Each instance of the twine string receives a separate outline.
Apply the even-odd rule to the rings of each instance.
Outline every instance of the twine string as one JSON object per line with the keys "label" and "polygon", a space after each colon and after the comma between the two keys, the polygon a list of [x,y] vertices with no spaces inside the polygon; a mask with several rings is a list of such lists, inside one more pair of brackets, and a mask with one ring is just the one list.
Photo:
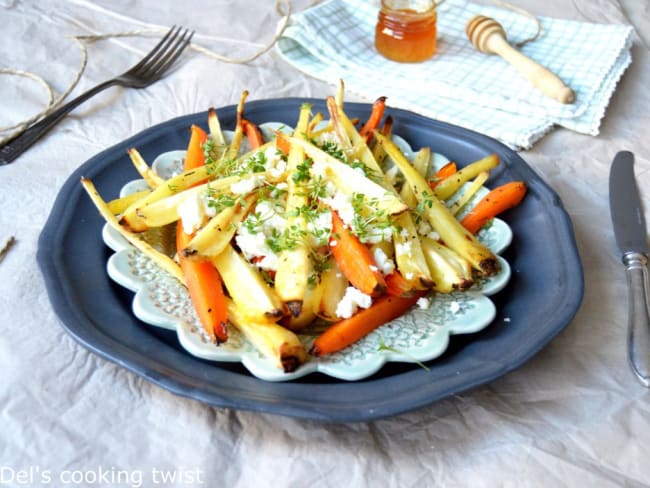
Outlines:
{"label": "twine string", "polygon": [[3,262],[2,261],[11,249],[12,249],[16,242],[16,238],[12,235],[7,240],[0,250],[0,262]]}
{"label": "twine string", "polygon": [[541,23],[537,17],[528,11],[520,7],[518,7],[502,0],[490,0],[495,4],[502,7],[510,10],[523,16],[527,17],[532,20],[535,24],[536,28],[536,33],[523,40],[513,44],[514,47],[520,48],[529,43],[534,41],[538,39],[542,32],[542,27]]}
{"label": "twine string", "polygon": [[[66,90],[60,96],[55,97],[53,87],[41,77],[33,73],[11,68],[0,68],[0,75],[20,76],[36,82],[46,91],[48,99],[43,110],[26,119],[10,125],[0,127],[0,134],[9,133],[0,139],[0,144],[16,137],[29,128],[32,124],[58,108],[78,84],[86,68],[88,60],[88,51],[85,43],[91,43],[108,39],[128,37],[144,36],[149,34],[166,32],[168,29],[155,28],[113,33],[67,36],[80,48],[81,60],[73,79]],[[257,59],[271,49],[283,34],[291,17],[291,0],[275,0],[275,9],[281,19],[278,29],[272,39],[260,49],[249,56],[238,58],[229,57],[213,51],[194,42],[190,44],[189,48],[207,56],[222,62],[234,64],[247,64]]]}
{"label": "twine string", "polygon": [[[41,77],[33,73],[11,68],[0,68],[0,75],[20,76],[36,82],[46,91],[48,99],[44,109],[26,119],[11,125],[0,127],[0,134],[8,134],[0,138],[0,145],[22,133],[34,123],[58,108],[78,84],[86,68],[88,60],[88,51],[85,43],[91,43],[108,39],[141,36],[165,32],[168,30],[159,27],[114,33],[67,36],[79,46],[81,57],[79,66],[68,88],[60,96],[55,97],[53,87]],[[292,12],[292,0],[275,0],[275,9],[281,20],[273,38],[259,50],[248,56],[239,58],[230,57],[217,53],[194,42],[189,45],[190,49],[222,62],[233,64],[247,64],[257,59],[269,51],[278,41],[288,26]],[[528,11],[501,0],[490,0],[494,3],[530,18],[536,23],[537,29],[534,35],[516,44],[517,48],[537,39],[541,33],[542,27],[538,19]],[[319,3],[323,0],[313,0],[310,7]],[[436,5],[442,4],[445,0],[441,0]],[[12,7],[13,2],[7,6]]]}

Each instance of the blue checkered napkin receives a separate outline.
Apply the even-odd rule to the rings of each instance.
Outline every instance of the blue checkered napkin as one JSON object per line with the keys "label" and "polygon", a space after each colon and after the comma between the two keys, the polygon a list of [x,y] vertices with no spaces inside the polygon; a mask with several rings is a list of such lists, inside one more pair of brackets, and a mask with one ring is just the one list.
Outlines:
{"label": "blue checkered napkin", "polygon": [[503,59],[477,52],[471,45],[464,32],[466,23],[473,15],[481,14],[493,17],[503,25],[510,41],[514,43],[532,36],[536,29],[535,23],[527,17],[508,10],[473,4],[465,0],[448,0],[438,8],[438,52],[431,60],[416,64],[402,64],[385,59],[374,49],[374,30],[377,18],[378,2],[365,0],[331,0],[293,16],[291,23],[277,44],[278,53],[290,64],[309,75],[334,83],[343,78],[349,91],[371,99],[384,95],[388,97],[390,105],[405,108],[433,118],[466,127],[489,135],[516,149],[528,148],[557,124],[584,134],[597,135],[606,107],[620,77],[631,61],[630,49],[633,31],[629,26],[593,24],[539,17],[543,27],[542,36],[522,48],[523,53],[553,71],[576,92],[575,104],[565,105],[544,96]]}

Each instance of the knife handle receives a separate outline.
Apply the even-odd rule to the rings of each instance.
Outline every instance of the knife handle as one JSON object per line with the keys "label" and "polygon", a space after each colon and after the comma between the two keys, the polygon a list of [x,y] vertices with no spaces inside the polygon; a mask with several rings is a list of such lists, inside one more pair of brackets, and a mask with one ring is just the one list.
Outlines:
{"label": "knife handle", "polygon": [[633,371],[637,377],[646,387],[650,387],[650,318],[648,296],[648,271],[647,267],[648,259],[644,254],[636,252],[629,252],[624,254],[623,261],[626,267],[626,273],[629,292],[628,354],[629,360]]}

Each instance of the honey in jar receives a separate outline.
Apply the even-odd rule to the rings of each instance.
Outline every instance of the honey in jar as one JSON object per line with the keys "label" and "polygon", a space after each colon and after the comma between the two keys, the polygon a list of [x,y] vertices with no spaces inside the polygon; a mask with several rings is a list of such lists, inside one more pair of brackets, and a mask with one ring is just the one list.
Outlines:
{"label": "honey in jar", "polygon": [[436,51],[437,29],[437,19],[436,2],[432,0],[382,0],[375,32],[375,46],[378,52],[387,58],[395,61],[409,63],[420,62],[431,58]]}

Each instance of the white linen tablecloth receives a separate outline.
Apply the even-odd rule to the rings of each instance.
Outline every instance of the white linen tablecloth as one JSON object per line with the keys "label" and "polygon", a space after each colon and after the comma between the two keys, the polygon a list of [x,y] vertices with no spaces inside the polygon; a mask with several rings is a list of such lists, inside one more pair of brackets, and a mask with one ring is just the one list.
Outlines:
{"label": "white linen tablecloth", "polygon": [[[403,415],[365,423],[327,424],[259,413],[215,408],[173,394],[86,350],[66,334],[51,306],[35,259],[38,237],[62,184],[79,165],[100,151],[148,127],[177,116],[236,103],[243,89],[250,90],[250,100],[290,96],[321,98],[334,92],[331,86],[292,69],[273,50],[247,65],[221,63],[193,50],[162,80],[145,90],[110,89],[79,108],[15,163],[0,169],[0,247],[12,234],[18,240],[0,264],[0,486],[113,486],[207,486],[242,487],[285,486],[488,486],[650,486],[647,450],[650,445],[650,393],[631,375],[626,358],[627,295],[624,271],[614,243],[608,208],[608,173],[613,154],[622,149],[635,151],[639,186],[646,208],[650,209],[650,51],[650,14],[646,0],[577,0],[573,2],[521,0],[515,3],[535,14],[589,22],[629,24],[635,27],[631,64],[616,89],[597,138],[559,128],[520,155],[557,191],[572,219],[585,274],[586,288],[583,304],[574,320],[559,336],[522,367],[486,385]],[[0,0],[0,66],[32,71],[46,78],[60,93],[73,78],[81,54],[68,35],[127,31],[152,26],[184,25],[197,30],[196,42],[229,56],[247,56],[272,39],[278,21],[273,2],[214,0],[210,1],[58,0]],[[126,38],[90,43],[88,65],[75,94],[125,70],[149,49],[151,38]],[[33,82],[0,75],[0,126],[14,122],[37,110],[45,96]],[[309,1],[294,1],[295,12],[308,6]]]}

